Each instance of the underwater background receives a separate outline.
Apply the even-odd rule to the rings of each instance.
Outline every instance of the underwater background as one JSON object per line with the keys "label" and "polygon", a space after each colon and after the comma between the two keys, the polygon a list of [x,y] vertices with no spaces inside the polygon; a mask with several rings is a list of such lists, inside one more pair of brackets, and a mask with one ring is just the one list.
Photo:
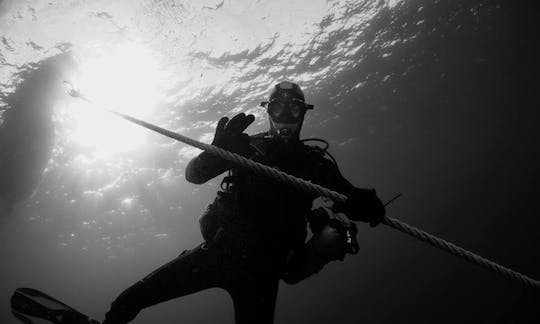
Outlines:
{"label": "underwater background", "polygon": [[[246,132],[253,134],[268,129],[264,108],[257,107],[275,83],[285,79],[299,83],[315,110],[308,112],[301,138],[326,138],[344,176],[358,187],[374,187],[384,202],[401,192],[404,196],[388,206],[387,214],[532,277],[540,278],[539,246],[540,127],[539,5],[534,1],[280,1],[159,1],[155,0],[83,1],[0,0],[0,90],[3,98],[16,98],[25,104],[1,105],[2,123],[10,111],[23,117],[10,137],[0,132],[1,217],[0,238],[0,323],[18,323],[9,311],[9,298],[16,287],[35,287],[101,321],[111,302],[120,292],[163,264],[202,241],[197,220],[220,186],[221,176],[200,187],[186,182],[183,173],[188,161],[197,154],[197,150],[106,115],[67,95],[60,82],[67,77],[99,105],[113,107],[209,144],[217,119],[243,111],[256,114],[257,120]],[[539,294],[382,225],[374,229],[359,223],[360,254],[329,264],[322,272],[292,287],[281,283],[276,310],[275,323],[530,323],[538,321]],[[133,323],[233,323],[232,302],[223,290],[212,289],[143,310]],[[68,72],[60,76],[47,74],[25,84],[24,68],[42,63]],[[75,62],[60,54],[68,49],[75,55]],[[21,176],[44,172],[43,177]],[[11,206],[10,198],[21,197]]]}

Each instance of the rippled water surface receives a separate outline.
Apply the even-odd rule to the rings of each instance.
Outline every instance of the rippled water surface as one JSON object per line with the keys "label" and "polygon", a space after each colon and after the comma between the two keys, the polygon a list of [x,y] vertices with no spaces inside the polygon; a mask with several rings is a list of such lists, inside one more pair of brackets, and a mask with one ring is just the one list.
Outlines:
{"label": "rippled water surface", "polygon": [[[319,1],[288,3],[231,2],[208,1],[204,2],[120,1],[113,4],[107,2],[5,3],[3,24],[8,32],[3,38],[5,61],[15,65],[42,59],[54,52],[53,46],[71,42],[80,67],[71,81],[99,106],[113,107],[206,142],[211,140],[216,120],[223,115],[232,115],[241,111],[251,112],[259,116],[251,132],[264,131],[267,126],[263,108],[256,107],[274,83],[285,78],[299,82],[316,105],[317,95],[326,98],[307,122],[307,127],[321,131],[333,120],[342,116],[341,110],[353,115],[353,103],[343,104],[349,94],[361,90],[370,78],[386,84],[392,77],[391,73],[369,72],[333,93],[324,93],[337,77],[355,68],[367,55],[367,48],[380,50],[378,58],[389,58],[392,48],[414,37],[415,30],[406,38],[385,39],[374,30],[364,37],[358,37],[368,30],[375,19],[392,11],[397,2],[383,3],[367,2],[363,4]],[[159,228],[156,218],[173,218],[181,214],[193,189],[182,178],[187,161],[196,154],[197,150],[152,134],[102,113],[96,112],[96,108],[63,96],[59,101],[54,117],[57,135],[55,148],[40,189],[26,207],[31,221],[44,224],[58,222],[58,214],[68,215],[57,229],[58,245],[81,249],[96,248],[96,238],[106,247],[110,258],[132,244],[126,241],[166,238],[174,228]],[[351,132],[336,140],[344,149],[358,139],[358,134]],[[9,64],[3,72],[6,86],[13,82],[9,77],[18,70]],[[374,132],[374,126],[364,122],[367,132]],[[381,106],[368,108],[373,111],[387,109]],[[419,17],[416,26],[424,23]]]}
{"label": "rippled water surface", "polygon": [[[538,242],[535,197],[540,178],[537,125],[538,56],[537,37],[539,9],[532,2],[476,1],[218,1],[52,1],[0,0],[0,91],[5,95],[14,92],[21,79],[16,77],[24,65],[44,60],[70,48],[78,66],[43,86],[46,90],[27,94],[54,106],[51,113],[54,145],[41,182],[33,195],[3,217],[1,233],[0,323],[16,323],[9,313],[8,298],[15,287],[32,286],[46,291],[101,320],[111,300],[125,288],[160,265],[201,241],[197,219],[218,190],[221,177],[201,186],[188,184],[183,174],[188,161],[200,152],[106,114],[100,108],[113,108],[207,143],[211,141],[217,119],[246,111],[257,116],[248,133],[264,132],[268,126],[264,110],[258,106],[274,83],[286,79],[299,83],[315,110],[308,112],[302,136],[327,138],[345,176],[356,186],[375,187],[384,201],[401,192],[405,195],[388,208],[389,215],[417,225],[518,270],[539,278],[540,269],[533,259]],[[296,286],[282,286],[276,313],[276,323],[418,323],[491,322],[509,323],[513,319],[521,323],[533,298],[519,286],[415,241],[388,228],[360,228],[361,253],[331,265],[320,274]],[[232,304],[224,292],[212,290],[160,305],[141,313],[134,323],[233,323]],[[92,100],[93,105],[67,95],[61,80],[66,78]],[[27,145],[9,146],[10,151],[23,152]],[[36,103],[33,109],[43,112],[43,107]],[[12,107],[2,105],[3,115]]]}

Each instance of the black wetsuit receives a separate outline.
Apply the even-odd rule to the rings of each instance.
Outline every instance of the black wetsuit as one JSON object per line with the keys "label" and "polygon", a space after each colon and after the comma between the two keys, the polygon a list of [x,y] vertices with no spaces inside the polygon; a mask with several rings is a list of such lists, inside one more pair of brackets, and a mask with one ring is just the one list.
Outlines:
{"label": "black wetsuit", "polygon": [[[191,161],[186,171],[186,177],[190,182],[203,183],[227,170],[232,169],[223,183],[229,188],[219,192],[200,220],[201,230],[206,242],[191,250],[185,251],[178,257],[155,271],[122,293],[113,303],[104,323],[126,323],[132,320],[140,310],[155,304],[213,287],[220,287],[229,292],[233,300],[236,324],[255,323],[272,323],[279,280],[283,279],[289,283],[295,283],[321,269],[303,269],[303,259],[308,258],[305,246],[307,227],[313,196],[302,194],[272,180],[242,169],[231,168],[229,163],[204,152]],[[323,150],[297,142],[283,144],[262,134],[251,136],[252,159],[342,193],[346,194],[354,187],[341,176],[336,165],[325,157]]]}

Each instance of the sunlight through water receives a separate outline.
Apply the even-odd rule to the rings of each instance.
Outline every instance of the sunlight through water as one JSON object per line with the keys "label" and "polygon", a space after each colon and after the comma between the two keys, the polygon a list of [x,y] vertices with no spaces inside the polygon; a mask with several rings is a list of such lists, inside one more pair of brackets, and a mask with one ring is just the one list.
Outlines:
{"label": "sunlight through water", "polygon": [[[343,115],[343,120],[353,120],[351,104],[342,101],[364,90],[365,85],[391,81],[384,73],[374,73],[365,62],[385,45],[384,54],[407,41],[372,32],[380,28],[377,21],[399,8],[399,1],[373,2],[308,0],[293,2],[284,0],[224,2],[220,0],[188,1],[83,1],[79,3],[20,0],[2,4],[14,18],[18,12],[23,18],[0,20],[0,30],[5,31],[0,59],[7,62],[0,71],[0,86],[13,86],[11,76],[22,63],[38,61],[53,54],[47,50],[69,43],[79,65],[71,82],[92,104],[68,96],[54,110],[55,144],[43,181],[24,211],[38,227],[57,222],[51,229],[69,247],[100,251],[108,256],[119,255],[156,238],[179,239],[198,239],[197,222],[192,221],[219,187],[219,177],[200,187],[194,187],[184,179],[186,164],[199,153],[198,149],[163,137],[105,112],[102,108],[114,109],[206,143],[212,142],[217,119],[243,112],[255,114],[257,120],[246,130],[250,134],[264,132],[268,126],[265,111],[259,107],[275,82],[285,79],[297,81],[316,108],[307,117],[303,128],[308,137],[311,130],[322,131]],[[335,140],[345,148],[355,146],[359,135],[350,129]],[[331,87],[346,71],[356,71],[349,84],[335,89]]]}
{"label": "sunlight through water", "polygon": [[94,57],[82,59],[79,76],[75,86],[93,103],[89,103],[79,99],[75,99],[66,106],[64,113],[71,118],[70,129],[67,133],[72,141],[80,146],[94,150],[99,155],[109,155],[114,153],[131,151],[140,148],[144,141],[147,133],[140,128],[106,112],[101,108],[112,109],[141,118],[149,116],[156,108],[162,97],[161,91],[162,77],[157,61],[147,49],[140,45],[132,43],[126,43],[106,52],[105,51]]}

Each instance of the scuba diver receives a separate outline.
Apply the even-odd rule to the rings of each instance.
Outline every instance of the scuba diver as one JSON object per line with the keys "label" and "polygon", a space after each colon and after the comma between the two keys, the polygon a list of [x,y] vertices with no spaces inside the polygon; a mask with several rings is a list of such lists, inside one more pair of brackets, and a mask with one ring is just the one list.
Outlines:
{"label": "scuba diver", "polygon": [[52,118],[52,113],[60,94],[66,95],[62,82],[75,66],[75,61],[70,52],[65,52],[37,62],[24,65],[14,77],[21,80],[12,93],[6,94],[0,94],[0,98],[6,105],[3,115],[3,122],[0,126],[0,217],[9,214],[15,204],[29,198],[36,190],[42,178],[42,174],[49,160],[54,144],[54,126]]}
{"label": "scuba diver", "polygon": [[[228,162],[205,151],[190,161],[185,172],[188,182],[202,184],[228,170],[229,174],[224,177],[221,190],[200,219],[200,226],[205,242],[191,250],[185,251],[178,257],[155,271],[123,292],[112,304],[103,324],[123,324],[133,320],[141,309],[175,298],[213,287],[223,288],[232,296],[236,323],[273,323],[274,312],[279,280],[294,284],[318,272],[329,262],[342,259],[349,250],[347,236],[356,234],[353,224],[336,220],[331,211],[345,213],[350,219],[368,222],[374,227],[384,219],[384,207],[374,190],[357,188],[344,179],[334,161],[325,157],[325,150],[305,144],[298,138],[306,111],[314,106],[306,104],[303,92],[297,84],[286,81],[276,84],[268,101],[261,104],[267,108],[270,125],[269,131],[249,137],[244,131],[254,120],[254,116],[241,113],[230,120],[224,116],[217,124],[213,145],[249,158],[344,194],[350,199],[341,204],[318,200],[322,206],[312,213],[313,197],[298,193],[266,178],[235,167]],[[307,222],[313,234],[306,244]]]}
{"label": "scuba diver", "polygon": [[[123,324],[132,321],[143,308],[210,288],[223,288],[232,296],[236,324],[256,323],[267,324],[273,323],[279,281],[295,284],[318,272],[329,262],[343,260],[346,254],[357,252],[356,227],[350,220],[367,222],[373,227],[382,222],[385,214],[384,206],[374,190],[355,187],[341,175],[334,159],[322,147],[306,145],[299,137],[305,113],[314,106],[306,104],[303,92],[297,84],[284,81],[275,85],[268,101],[260,104],[267,109],[270,127],[268,132],[250,136],[243,132],[254,120],[254,115],[239,114],[230,119],[222,117],[217,124],[213,145],[244,156],[287,173],[313,182],[346,195],[348,199],[343,203],[335,203],[328,199],[300,193],[260,175],[237,167],[219,157],[203,152],[190,161],[185,171],[186,179],[193,184],[202,184],[228,170],[216,197],[199,220],[204,242],[191,250],[184,251],[175,259],[159,268],[121,293],[113,302],[102,324]],[[37,292],[26,289],[13,296],[21,300],[32,297]],[[81,320],[69,323],[96,323],[81,314]],[[312,234],[308,241],[308,226]]]}

